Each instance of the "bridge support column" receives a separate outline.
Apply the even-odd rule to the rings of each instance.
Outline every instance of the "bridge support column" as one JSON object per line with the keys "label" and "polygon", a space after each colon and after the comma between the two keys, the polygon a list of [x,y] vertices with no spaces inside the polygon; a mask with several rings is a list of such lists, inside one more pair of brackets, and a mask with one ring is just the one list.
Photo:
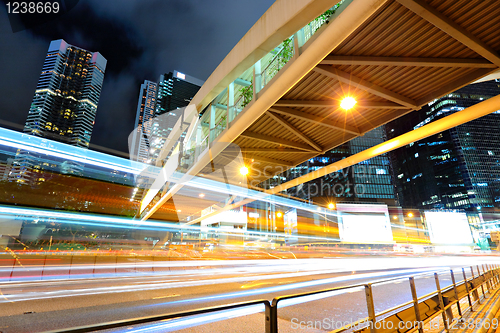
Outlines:
{"label": "bridge support column", "polygon": [[229,126],[229,122],[233,120],[235,116],[234,95],[234,82],[233,82],[229,84],[228,89],[227,107],[226,112],[226,128],[230,127]]}
{"label": "bridge support column", "polygon": [[305,39],[304,32],[304,28],[303,28],[296,32],[293,39],[294,43],[294,57],[298,57],[300,54],[301,49],[304,44]]}
{"label": "bridge support column", "polygon": [[215,128],[215,122],[216,110],[216,106],[212,104],[211,106],[210,104],[210,109],[209,134],[209,142],[212,142],[215,138],[215,133],[213,129]]}
{"label": "bridge support column", "polygon": [[261,60],[259,60],[254,64],[253,73],[253,99],[254,101],[257,97],[258,92],[259,93],[262,88],[262,77],[261,64]]}

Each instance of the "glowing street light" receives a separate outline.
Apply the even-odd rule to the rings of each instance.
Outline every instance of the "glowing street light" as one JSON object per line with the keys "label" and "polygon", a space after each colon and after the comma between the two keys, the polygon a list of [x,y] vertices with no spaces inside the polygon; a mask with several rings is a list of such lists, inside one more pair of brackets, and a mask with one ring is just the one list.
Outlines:
{"label": "glowing street light", "polygon": [[282,217],[282,213],[281,212],[277,212],[276,215],[279,219],[280,218]]}
{"label": "glowing street light", "polygon": [[333,209],[335,208],[335,204],[333,203],[329,203],[328,206],[328,208],[332,210]]}
{"label": "glowing street light", "polygon": [[346,97],[341,101],[340,106],[341,108],[347,111],[353,108],[357,102],[356,101],[353,97]]}
{"label": "glowing street light", "polygon": [[248,174],[249,172],[248,168],[246,166],[242,166],[240,169],[240,174],[244,176]]}
{"label": "glowing street light", "polygon": [[204,193],[200,193],[199,196],[201,198],[205,197],[205,194]]}
{"label": "glowing street light", "polygon": [[413,218],[413,214],[411,212],[406,215],[411,218],[412,216]]}

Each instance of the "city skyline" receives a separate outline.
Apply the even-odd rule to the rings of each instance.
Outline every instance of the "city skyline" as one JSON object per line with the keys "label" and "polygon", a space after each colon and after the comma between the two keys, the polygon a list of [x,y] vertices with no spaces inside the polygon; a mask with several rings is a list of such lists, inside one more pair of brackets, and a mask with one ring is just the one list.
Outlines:
{"label": "city skyline", "polygon": [[[106,77],[104,81],[99,111],[96,118],[95,131],[91,144],[128,153],[127,135],[133,130],[137,100],[137,87],[145,80],[176,69],[205,80],[219,63],[245,33],[272,4],[272,0],[261,0],[250,3],[238,3],[220,0],[216,3],[197,3],[193,1],[155,1],[146,3],[109,1],[103,2],[90,0],[79,2],[71,11],[55,20],[33,28],[13,33],[8,20],[0,20],[0,35],[3,42],[0,48],[0,62],[16,64],[3,69],[3,90],[9,92],[9,98],[0,99],[0,126],[22,131],[48,44],[51,40],[64,39],[69,43],[90,50],[98,50],[108,60]],[[7,17],[6,9],[0,9],[0,15]],[[165,25],[170,25],[176,29],[164,29]],[[244,16],[233,14],[244,11]],[[203,53],[203,61],[198,60]]]}

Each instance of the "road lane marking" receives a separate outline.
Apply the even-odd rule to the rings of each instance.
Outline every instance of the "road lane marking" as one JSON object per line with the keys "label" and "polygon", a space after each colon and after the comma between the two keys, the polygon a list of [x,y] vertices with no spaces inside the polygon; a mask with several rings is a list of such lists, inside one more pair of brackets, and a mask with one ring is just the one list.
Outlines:
{"label": "road lane marking", "polygon": [[151,299],[161,299],[166,298],[177,297],[181,295],[175,294],[171,294],[173,295],[169,295],[163,296],[154,297]]}

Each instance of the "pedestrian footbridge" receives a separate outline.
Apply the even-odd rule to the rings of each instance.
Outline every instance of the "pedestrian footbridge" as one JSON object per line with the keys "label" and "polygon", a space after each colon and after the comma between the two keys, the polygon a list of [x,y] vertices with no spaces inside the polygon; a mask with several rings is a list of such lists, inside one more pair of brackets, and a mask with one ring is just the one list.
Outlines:
{"label": "pedestrian footbridge", "polygon": [[[167,181],[175,168],[188,177],[200,175],[210,178],[208,169],[217,170],[217,164],[237,160],[249,167],[247,186],[253,187],[269,178],[384,124],[415,110],[432,101],[475,81],[496,78],[500,65],[500,3],[495,0],[341,0],[277,0],[244,36],[209,77],[177,123],[164,146],[160,160],[166,177],[159,177],[142,201],[141,216],[144,220],[150,217],[181,188],[183,184]],[[224,173],[224,181],[239,185],[238,170],[234,167]],[[356,103],[352,109],[346,110],[339,105],[347,97],[355,98]],[[302,177],[300,181],[279,187],[276,192],[312,178]],[[412,141],[431,135],[431,131],[421,131]],[[500,105],[493,105],[490,112],[500,109]],[[382,152],[399,147],[397,143]],[[362,156],[367,159],[375,155]]]}

